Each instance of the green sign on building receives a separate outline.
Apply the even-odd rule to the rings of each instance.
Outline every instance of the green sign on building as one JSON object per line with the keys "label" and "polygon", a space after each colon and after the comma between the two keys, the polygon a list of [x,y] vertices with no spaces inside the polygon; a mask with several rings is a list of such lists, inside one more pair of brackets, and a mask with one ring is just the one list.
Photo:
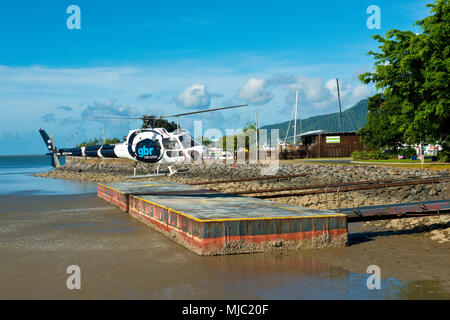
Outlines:
{"label": "green sign on building", "polygon": [[340,143],[340,136],[327,136],[326,139],[326,143]]}

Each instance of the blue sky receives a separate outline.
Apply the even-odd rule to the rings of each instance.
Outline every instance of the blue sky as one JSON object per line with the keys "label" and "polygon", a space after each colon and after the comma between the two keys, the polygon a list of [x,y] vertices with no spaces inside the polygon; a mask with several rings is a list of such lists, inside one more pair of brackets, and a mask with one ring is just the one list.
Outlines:
{"label": "blue sky", "polygon": [[[337,111],[334,78],[340,79],[344,109],[374,93],[374,87],[360,84],[356,75],[372,69],[373,59],[366,54],[370,50],[376,50],[376,42],[369,37],[393,28],[414,30],[413,23],[427,15],[426,1],[247,1],[95,1],[18,1],[1,3],[0,18],[0,154],[25,154],[46,152],[37,130],[41,127],[54,134],[57,146],[64,147],[76,131],[80,140],[101,135],[102,123],[88,120],[93,115],[139,116],[144,113],[167,114],[245,103],[251,106],[245,110],[231,111],[182,118],[181,125],[192,131],[193,120],[203,120],[203,129],[237,129],[254,119],[254,111],[258,109],[260,125],[289,121],[296,87],[300,90],[300,118]],[[123,137],[129,129],[141,126],[139,122],[106,122],[107,136]],[[66,25],[68,5],[77,4],[81,10],[81,30],[69,30]],[[369,15],[366,10],[372,4],[381,8],[381,30],[369,30],[365,24]]]}

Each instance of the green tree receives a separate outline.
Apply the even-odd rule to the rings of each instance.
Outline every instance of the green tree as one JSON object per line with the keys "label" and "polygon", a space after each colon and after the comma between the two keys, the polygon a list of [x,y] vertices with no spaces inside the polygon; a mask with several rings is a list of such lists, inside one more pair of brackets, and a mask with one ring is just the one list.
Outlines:
{"label": "green tree", "polygon": [[[102,145],[103,143],[103,139],[99,138],[93,138],[95,139],[90,139],[80,143],[76,145],[77,148],[82,147],[94,146],[98,145]],[[112,138],[108,139],[105,139],[105,143],[104,144],[113,144],[118,143],[121,141],[117,138]]]}
{"label": "green tree", "polygon": [[[221,146],[222,148],[222,150],[227,150],[227,136],[222,136],[218,141],[217,146]],[[238,135],[234,135],[233,137],[232,135],[233,141],[233,145],[232,149],[231,146],[228,151],[234,150],[232,151],[237,151],[238,139]]]}
{"label": "green tree", "polygon": [[177,123],[173,122],[174,121],[169,121],[165,119],[157,117],[153,115],[145,115],[142,117],[143,123],[141,127],[142,128],[165,128],[168,132],[172,132],[176,130],[178,128]]}
{"label": "green tree", "polygon": [[[236,151],[241,148],[245,148],[245,149],[249,150],[250,144],[250,137],[247,135],[234,135],[233,137],[232,135],[233,141],[233,147],[229,148],[228,150],[237,152]],[[227,136],[222,136],[219,140],[217,144],[217,145],[222,147],[223,150],[227,150],[227,143]],[[244,145],[241,144],[244,143]]]}
{"label": "green tree", "polygon": [[201,142],[204,146],[208,146],[212,144],[213,143],[211,138],[206,137],[203,136],[195,138],[195,140]]}
{"label": "green tree", "polygon": [[[256,130],[256,122],[247,122],[247,124],[245,126],[242,130],[245,136],[245,147],[248,151],[249,149],[250,143],[254,144],[255,143],[255,139],[254,137]],[[257,134],[257,138],[259,142],[260,133],[260,130],[258,130]]]}
{"label": "green tree", "polygon": [[245,134],[246,133],[249,131],[255,131],[256,129],[256,123],[254,122],[247,122],[245,126],[242,130]]}
{"label": "green tree", "polygon": [[[441,143],[445,149],[448,145],[450,108],[449,72],[450,66],[450,48],[449,44],[450,36],[450,20],[448,0],[439,0],[432,4],[428,4],[431,15],[422,20],[416,22],[423,32],[417,34],[410,31],[389,30],[384,37],[376,34],[373,38],[380,43],[381,52],[368,52],[375,60],[375,71],[362,74],[359,79],[365,83],[375,83],[378,90],[382,91],[387,106],[370,109],[368,119],[377,119],[381,121],[379,127],[372,122],[361,131],[367,137],[372,136],[371,140],[390,144],[389,139],[377,136],[386,134],[380,128],[394,127],[394,138],[398,129],[399,139],[407,143]],[[378,115],[370,115],[371,112],[378,112]]]}
{"label": "green tree", "polygon": [[105,144],[113,144],[120,143],[120,140],[117,138],[112,138],[110,139],[105,139]]}
{"label": "green tree", "polygon": [[358,133],[361,137],[361,141],[371,148],[383,148],[389,150],[389,151],[398,149],[401,145],[402,140],[402,136],[398,128],[398,127],[392,125],[390,120],[392,115],[395,115],[397,106],[387,103],[385,97],[379,93],[369,98],[367,107],[368,113],[365,127],[361,128]]}

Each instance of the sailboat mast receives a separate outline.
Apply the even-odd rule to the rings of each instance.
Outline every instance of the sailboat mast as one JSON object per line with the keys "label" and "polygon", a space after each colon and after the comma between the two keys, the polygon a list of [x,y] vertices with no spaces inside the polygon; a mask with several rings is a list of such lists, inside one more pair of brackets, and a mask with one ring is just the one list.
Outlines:
{"label": "sailboat mast", "polygon": [[[300,117],[299,121],[300,131],[299,129],[300,132],[300,136],[303,132],[302,123],[302,121]],[[301,138],[300,140],[300,145],[301,143]]]}
{"label": "sailboat mast", "polygon": [[336,78],[337,86],[338,99],[339,105],[340,118],[341,128],[341,132],[344,132],[343,122],[342,115],[341,103],[340,96],[339,83],[338,78]]}
{"label": "sailboat mast", "polygon": [[256,111],[255,114],[256,121],[255,122],[255,136],[256,156],[256,161],[259,161],[259,147],[258,130],[258,111]]}
{"label": "sailboat mast", "polygon": [[294,125],[294,146],[296,143],[297,129],[297,125],[298,109],[298,88],[296,91],[296,99],[295,108]]}

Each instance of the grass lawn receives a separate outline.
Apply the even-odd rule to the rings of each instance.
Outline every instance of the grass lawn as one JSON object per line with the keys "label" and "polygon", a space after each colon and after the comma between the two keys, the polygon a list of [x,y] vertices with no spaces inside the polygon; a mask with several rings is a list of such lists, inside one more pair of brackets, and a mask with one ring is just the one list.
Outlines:
{"label": "grass lawn", "polygon": [[[406,168],[415,169],[422,169],[443,170],[450,170],[450,164],[443,163],[441,164],[429,164],[425,163],[423,166],[420,164],[405,164],[407,163],[401,164],[402,163],[396,164],[388,164],[380,162],[381,163],[375,164],[370,164],[373,165],[379,166],[394,167]],[[355,165],[358,165],[358,164],[355,163]],[[359,164],[359,165],[363,165],[364,164]]]}
{"label": "grass lawn", "polygon": [[281,163],[297,163],[301,162],[319,165],[325,165],[348,166],[357,166],[366,165],[364,162],[367,162],[367,165],[371,165],[390,167],[406,168],[413,169],[419,169],[442,170],[450,170],[450,163],[439,163],[437,162],[425,161],[423,167],[420,161],[410,160],[400,160],[396,159],[386,160],[377,160],[357,161],[361,163],[342,163],[330,161],[325,161],[333,159],[351,160],[351,158],[319,158],[317,159],[307,159],[313,161],[301,161],[304,159],[286,160],[280,160]]}
{"label": "grass lawn", "polygon": [[331,160],[352,160],[352,158],[350,157],[334,157],[330,158],[324,157],[320,157],[322,158],[313,158],[297,159],[295,160],[304,161],[314,161],[318,160],[322,161]]}
{"label": "grass lawn", "polygon": [[[387,163],[396,163],[400,164],[407,163],[414,163],[421,164],[421,161],[419,160],[401,159],[389,159],[385,160],[356,160],[354,161],[363,162],[368,162]],[[426,157],[424,162],[429,162],[438,163],[437,161],[433,162],[430,157],[428,160]]]}

